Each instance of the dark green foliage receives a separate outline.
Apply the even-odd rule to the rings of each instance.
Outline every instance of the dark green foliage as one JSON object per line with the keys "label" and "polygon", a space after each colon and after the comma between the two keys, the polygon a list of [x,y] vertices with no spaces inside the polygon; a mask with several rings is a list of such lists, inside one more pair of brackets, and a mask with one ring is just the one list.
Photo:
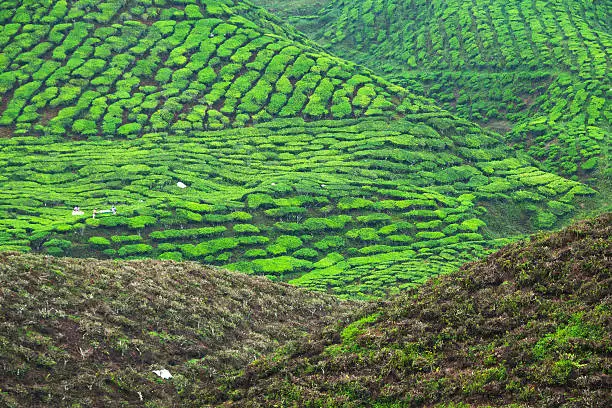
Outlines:
{"label": "dark green foliage", "polygon": [[134,255],[141,255],[149,253],[152,249],[151,245],[143,244],[135,244],[131,245],[125,245],[118,249],[118,255],[122,257]]}
{"label": "dark green foliage", "polygon": [[110,241],[104,237],[94,237],[96,236],[88,238],[90,239],[87,241],[93,245],[101,247],[107,247],[111,245]]}
{"label": "dark green foliage", "polygon": [[218,226],[214,227],[208,227],[192,229],[176,230],[172,230],[154,231],[150,234],[150,238],[154,240],[169,240],[176,239],[193,238],[197,238],[206,237],[222,233],[226,231],[226,227],[222,226]]}
{"label": "dark green foliage", "polygon": [[122,235],[118,236],[112,236],[110,240],[114,243],[138,242],[139,242],[143,240],[143,238],[139,235]]}
{"label": "dark green foliage", "polygon": [[183,259],[182,253],[178,252],[165,252],[160,254],[158,258],[161,260],[172,260],[177,262],[181,262]]}
{"label": "dark green foliage", "polygon": [[201,258],[218,253],[225,250],[236,248],[240,243],[237,239],[228,237],[226,238],[219,238],[206,241],[196,245],[190,244],[181,246],[181,251],[189,258]]}

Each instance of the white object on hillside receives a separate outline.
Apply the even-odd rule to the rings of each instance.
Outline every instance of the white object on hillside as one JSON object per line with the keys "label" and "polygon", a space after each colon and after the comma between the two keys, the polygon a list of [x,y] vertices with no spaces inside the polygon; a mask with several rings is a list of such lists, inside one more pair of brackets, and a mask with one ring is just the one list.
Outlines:
{"label": "white object on hillside", "polygon": [[181,188],[182,189],[186,188],[188,186],[186,185],[182,182],[178,181],[180,182],[177,182],[177,187]]}
{"label": "white object on hillside", "polygon": [[163,379],[168,379],[172,378],[172,377],[171,373],[167,370],[166,369],[162,369],[160,370],[153,370],[153,374],[154,373]]}

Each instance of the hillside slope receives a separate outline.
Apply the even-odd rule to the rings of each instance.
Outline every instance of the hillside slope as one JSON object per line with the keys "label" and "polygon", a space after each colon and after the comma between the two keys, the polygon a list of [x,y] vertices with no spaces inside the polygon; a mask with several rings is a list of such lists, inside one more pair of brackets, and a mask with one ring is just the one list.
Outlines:
{"label": "hillside slope", "polygon": [[[131,405],[176,406],[177,393],[206,396],[209,388],[226,373],[242,367],[263,353],[267,353],[341,318],[354,304],[269,281],[189,263],[150,261],[124,262],[66,259],[2,252],[0,259],[0,407],[70,406],[109,407]],[[175,378],[164,382],[151,371],[167,368]]]}
{"label": "hillside slope", "polygon": [[351,63],[325,53],[276,18],[246,2],[227,0],[173,0],[153,3],[147,0],[109,1],[15,1],[0,1],[0,131],[2,136],[21,135],[47,135],[76,137],[135,138],[147,132],[168,130],[183,132],[245,126],[279,117],[301,117],[312,119],[394,115],[397,108],[430,111],[437,108]]}
{"label": "hillside slope", "polygon": [[[612,8],[610,2],[568,0],[507,2],[499,0],[449,1],[333,0],[324,2],[327,6],[314,16],[295,16],[296,24],[316,41],[327,46],[335,53],[395,77],[400,83],[413,90],[418,90],[433,98],[444,108],[508,134],[508,140],[545,164],[549,170],[568,176],[577,176],[604,185],[609,179],[611,103],[605,103],[611,98],[612,36],[611,32]],[[259,0],[260,4],[274,6],[278,0]],[[285,12],[301,13],[299,8],[284,8]]]}
{"label": "hillside slope", "polygon": [[[514,153],[496,136],[443,112],[436,114],[416,114],[399,121],[372,120],[318,121],[306,123],[300,120],[274,121],[244,129],[198,132],[181,135],[162,133],[147,134],[137,140],[55,143],[47,138],[17,138],[0,140],[0,249],[26,250],[79,257],[189,259],[271,277],[346,296],[379,296],[419,284],[432,275],[456,270],[463,262],[479,258],[520,235],[565,223],[594,192],[582,184],[542,171]],[[92,219],[92,209],[108,210],[115,203],[118,214],[99,214]],[[70,215],[76,205],[87,212],[82,215]],[[188,187],[177,187],[179,180]]]}
{"label": "hillside slope", "polygon": [[338,325],[292,349],[255,362],[226,387],[231,400],[226,406],[325,406],[350,407],[485,406],[550,407],[607,407],[611,406],[612,342],[612,215],[608,214],[593,220],[585,221],[553,234],[533,236],[530,240],[508,246],[485,260],[467,266],[457,273],[430,281],[418,289],[372,307],[356,316],[350,325]]}
{"label": "hillside slope", "polygon": [[452,114],[357,65],[327,54],[278,19],[248,2],[226,0],[112,1],[11,1],[0,2],[1,35],[0,116],[0,201],[0,250],[32,251],[74,257],[188,259],[270,277],[347,297],[370,298],[418,285],[430,276],[455,270],[464,262],[478,258],[525,234],[564,225],[596,192],[580,183],[540,170],[530,158],[511,151],[500,137]]}

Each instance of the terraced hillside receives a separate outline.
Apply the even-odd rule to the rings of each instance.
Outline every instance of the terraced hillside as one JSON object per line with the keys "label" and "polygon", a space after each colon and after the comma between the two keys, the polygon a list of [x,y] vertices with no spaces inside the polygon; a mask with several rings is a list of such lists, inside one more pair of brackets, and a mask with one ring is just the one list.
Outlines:
{"label": "terraced hillside", "polygon": [[[246,3],[226,0],[94,2],[0,1],[3,41],[1,84],[5,85],[0,120],[6,137],[0,139],[0,250],[18,250],[79,257],[194,260],[351,297],[368,298],[412,287],[437,274],[449,272],[528,232],[562,225],[596,193],[590,187],[540,170],[528,158],[514,153],[501,138],[451,114],[349,62],[327,54],[263,10]],[[85,212],[70,214],[77,205]]]}
{"label": "terraced hillside", "polygon": [[612,333],[611,301],[612,297],[612,216],[608,214],[597,219],[575,225],[558,233],[537,236],[527,241],[507,247],[485,260],[468,266],[458,273],[431,281],[418,289],[381,303],[355,316],[349,325],[342,324],[304,341],[300,345],[257,361],[227,385],[228,406],[267,407],[271,406],[398,407],[438,406],[443,407],[491,406],[536,407],[609,407],[612,403],[610,388]]}
{"label": "terraced hillside", "polygon": [[[473,124],[440,114],[427,114],[389,123],[379,120],[318,121],[307,123],[300,120],[275,121],[245,129],[175,135],[163,133],[148,134],[134,141],[97,141],[50,143],[48,138],[16,138],[0,140],[0,165],[4,168],[0,182],[0,244],[6,249],[33,250],[55,255],[110,257],[151,257],[176,260],[191,259],[254,273],[344,295],[363,296],[380,295],[421,283],[429,276],[458,268],[461,263],[478,257],[507,242],[506,238],[557,225],[575,212],[575,206],[595,192],[584,185],[542,171],[519,158],[494,135],[486,133]],[[107,209],[116,204],[118,213],[92,215],[92,209]],[[70,210],[77,205],[88,212],[73,217]],[[178,188],[179,181],[188,187]]]}
{"label": "terraced hillside", "polygon": [[3,96],[0,106],[0,130],[2,134],[71,136],[77,138],[134,138],[151,131],[184,132],[246,126],[276,117],[303,117],[308,119],[389,116],[406,110],[427,111],[436,109],[350,63],[320,51],[268,14],[243,2],[220,0],[151,2],[144,0],[116,1],[15,1],[0,1],[0,92]]}
{"label": "terraced hillside", "polygon": [[[189,395],[193,401],[209,399],[220,379],[261,356],[339,320],[358,305],[270,281],[189,263],[146,261],[123,262],[67,259],[11,253],[0,253],[0,404],[3,408],[69,406],[108,407],[131,406],[164,407],[176,406],[179,395]],[[166,382],[152,371],[167,369],[174,377]]]}
{"label": "terraced hillside", "polygon": [[[499,0],[448,1],[350,0],[329,0],[326,7],[317,15],[296,17],[297,24],[315,40],[328,46],[333,52],[394,76],[400,83],[435,99],[442,107],[506,133],[509,141],[543,163],[547,169],[568,176],[576,176],[604,187],[609,181],[611,98],[612,39],[611,35],[612,7],[611,2],[568,0],[506,2]],[[258,3],[280,3],[273,0]]]}

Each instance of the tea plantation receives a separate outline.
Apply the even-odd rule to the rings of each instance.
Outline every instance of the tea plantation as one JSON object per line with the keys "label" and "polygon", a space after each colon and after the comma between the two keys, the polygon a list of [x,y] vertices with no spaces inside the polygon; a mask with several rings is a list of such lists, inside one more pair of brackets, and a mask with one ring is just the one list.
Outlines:
{"label": "tea plantation", "polygon": [[[448,272],[532,231],[560,227],[598,193],[578,178],[568,179],[554,173],[579,174],[553,166],[543,171],[536,160],[507,146],[503,138],[451,113],[360,66],[330,54],[279,19],[248,2],[227,0],[31,1],[4,0],[0,8],[0,250],[32,251],[59,256],[134,259],[193,260],[353,298],[379,297],[421,284],[431,276]],[[606,156],[605,111],[600,90],[608,71],[605,35],[590,37],[585,34],[579,40],[595,44],[587,57],[564,41],[552,55],[529,46],[521,58],[547,71],[524,74],[534,84],[562,83],[575,100],[561,110],[554,127],[568,137],[554,137],[546,128],[529,153],[545,142],[551,163],[560,163],[552,152],[570,154],[586,181]],[[483,69],[472,89],[496,88],[502,67],[514,69],[515,54],[482,53],[483,65],[472,61],[483,40],[475,39],[476,49],[468,48],[467,31],[456,60],[440,50],[442,57],[433,60],[430,39],[423,48],[407,48],[418,66],[434,68],[439,61],[455,61],[443,69]],[[367,1],[350,11],[351,18],[362,18],[369,6],[378,11],[372,23],[336,31],[333,43],[357,45],[372,37],[354,30],[371,30],[387,19],[387,33],[395,32],[396,17],[412,9],[421,19],[421,6],[411,3],[381,12],[384,1]],[[540,93],[562,98],[552,87],[522,87],[521,93]],[[429,12],[455,16],[454,6],[435,3]],[[566,61],[567,73],[550,71],[553,57]],[[381,44],[407,46],[409,37],[396,41],[379,34]],[[332,2],[326,10],[345,9],[352,3]],[[414,34],[436,31],[410,23]],[[570,129],[586,129],[583,138],[576,138]],[[426,90],[412,80],[404,81],[419,92]],[[578,99],[592,108],[585,117]],[[554,149],[571,140],[575,148]],[[510,98],[507,110],[521,111]],[[519,36],[511,48],[523,51]],[[387,60],[382,48],[371,54]]]}
{"label": "tea plantation", "polygon": [[[612,19],[612,3],[605,1],[560,0],[507,2],[499,0],[435,0],[430,2],[390,0],[327,0],[321,12],[276,6],[285,12],[313,14],[293,17],[292,21],[313,38],[338,54],[376,69],[410,89],[434,98],[441,107],[505,133],[508,141],[543,163],[546,169],[571,177],[576,177],[602,187],[609,185],[611,94],[612,37],[609,24]],[[273,0],[257,0],[262,5],[285,3]]]}
{"label": "tea plantation", "polygon": [[[55,255],[196,260],[317,289],[355,297],[378,296],[420,284],[430,276],[452,270],[508,242],[508,238],[538,229],[554,227],[571,214],[582,196],[596,193],[585,185],[542,171],[512,153],[495,134],[484,132],[477,126],[444,114],[421,114],[390,122],[378,119],[306,122],[301,119],[279,120],[243,129],[175,134],[151,133],[134,140],[112,140],[53,142],[51,137],[16,137],[0,140],[0,243],[2,249],[33,250]],[[93,218],[92,210],[108,210],[114,204],[118,214],[104,213]],[[72,207],[79,206],[86,214],[72,216]],[[188,188],[178,188],[179,181]]]}
{"label": "tea plantation", "polygon": [[317,407],[611,407],[611,311],[610,239],[612,208],[610,175],[612,2],[593,0],[79,0],[0,0],[0,407],[267,407],[274,406]]}
{"label": "tea plantation", "polygon": [[[422,100],[350,63],[327,54],[287,33],[262,11],[242,2],[214,0],[194,1],[159,1],[143,0],[98,2],[88,0],[47,2],[43,1],[0,1],[0,92],[3,96],[0,112],[0,133],[6,135],[51,135],[76,137],[134,138],[151,131],[187,132],[245,126],[279,117],[303,117],[307,119],[389,116],[408,111],[429,111],[437,109]],[[258,12],[260,25],[242,16],[251,17]]]}

